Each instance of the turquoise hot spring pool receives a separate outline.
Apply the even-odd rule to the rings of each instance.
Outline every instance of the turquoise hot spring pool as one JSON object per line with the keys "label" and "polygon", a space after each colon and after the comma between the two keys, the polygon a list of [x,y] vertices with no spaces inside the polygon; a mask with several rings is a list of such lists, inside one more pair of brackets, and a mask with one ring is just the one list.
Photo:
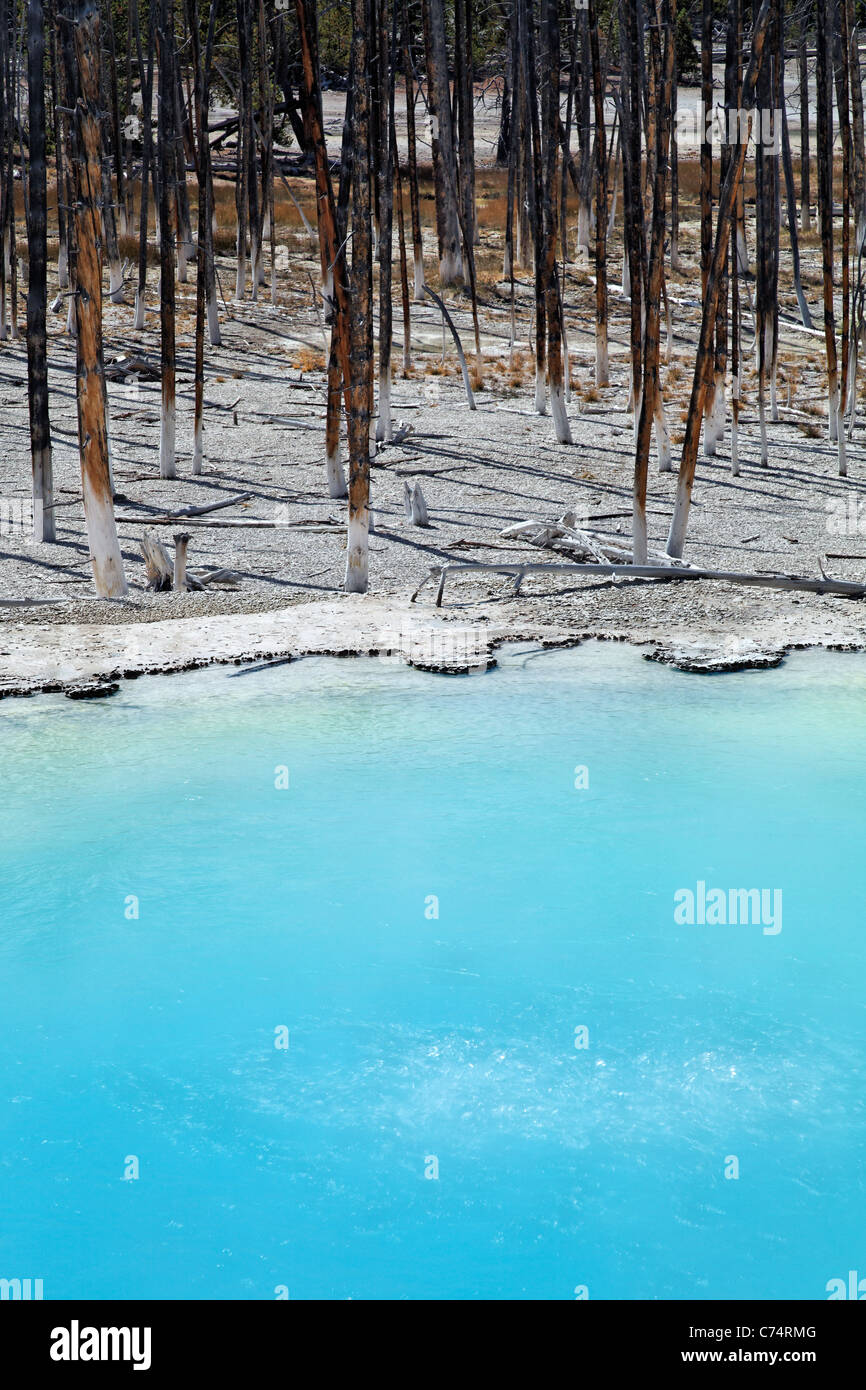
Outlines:
{"label": "turquoise hot spring pool", "polygon": [[828,1282],[866,1268],[864,1180],[866,657],[796,653],[778,671],[688,677],[612,643],[546,653],[514,646],[486,676],[444,679],[382,661],[311,659],[241,675],[229,668],[128,682],[114,699],[75,704],[58,695],[2,702],[0,938],[0,1277],[40,1279],[47,1298],[826,1299]]}

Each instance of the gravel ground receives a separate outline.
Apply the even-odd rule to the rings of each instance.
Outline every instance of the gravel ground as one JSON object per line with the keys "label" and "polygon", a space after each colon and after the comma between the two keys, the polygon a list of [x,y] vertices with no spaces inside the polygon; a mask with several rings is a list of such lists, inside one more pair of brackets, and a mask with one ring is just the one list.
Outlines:
{"label": "gravel ground", "polygon": [[[296,235],[290,260],[283,256],[277,308],[266,302],[227,306],[221,349],[207,352],[204,474],[191,477],[193,285],[179,287],[178,480],[158,479],[159,384],[142,376],[110,382],[111,428],[119,529],[130,589],[129,601],[106,603],[93,598],[81,500],[73,387],[74,350],[65,333],[65,314],[52,316],[49,348],[58,544],[37,547],[28,540],[29,448],[23,342],[0,345],[0,616],[13,672],[16,643],[32,624],[121,624],[248,614],[340,597],[345,560],[345,503],[329,501],[324,488],[322,334],[306,274],[316,274],[316,251]],[[373,465],[370,583],[373,597],[392,599],[400,610],[434,565],[557,558],[499,534],[509,524],[578,509],[598,531],[629,537],[633,457],[625,380],[628,305],[612,293],[612,385],[593,390],[592,285],[587,266],[568,269],[573,447],[555,443],[550,419],[533,413],[527,341],[532,290],[527,279],[519,286],[517,372],[509,364],[507,287],[487,286],[482,293],[483,386],[469,411],[450,342],[443,361],[441,324],[433,306],[413,306],[413,373],[394,379],[393,419],[412,428],[402,445],[380,449]],[[715,459],[700,459],[686,554],[692,564],[728,570],[819,574],[819,561],[836,577],[860,580],[866,575],[866,535],[858,535],[856,508],[864,502],[864,444],[857,435],[849,450],[849,479],[838,479],[835,449],[824,439],[820,339],[783,319],[781,419],[771,426],[771,467],[759,468],[753,394],[748,394],[741,421],[741,477],[731,477],[727,440]],[[449,580],[445,609],[475,623],[494,622],[498,634],[592,633],[644,643],[687,666],[755,661],[797,645],[866,646],[866,605],[857,601],[704,582],[682,584],[530,575],[516,601],[502,576],[475,575]],[[251,500],[208,518],[220,526],[190,526],[189,566],[233,568],[241,578],[232,592],[147,594],[139,544],[149,516],[249,493]],[[670,368],[663,374],[669,422],[676,442],[688,396],[698,305],[689,273],[671,283],[675,322]],[[158,321],[152,311],[144,334],[131,333],[131,307],[106,305],[106,362],[132,352],[158,362]],[[677,474],[659,474],[652,458],[649,497],[650,544],[664,547]],[[404,482],[420,482],[431,514],[428,530],[408,525],[403,512]],[[471,320],[459,295],[451,306],[465,345],[472,344]],[[848,508],[851,535],[834,534],[829,508]],[[225,524],[240,518],[279,522],[267,530]],[[174,525],[158,528],[170,551]],[[227,261],[220,266],[223,286],[231,281]],[[415,609],[434,601],[428,586]],[[238,617],[238,649],[243,651],[243,619]]]}

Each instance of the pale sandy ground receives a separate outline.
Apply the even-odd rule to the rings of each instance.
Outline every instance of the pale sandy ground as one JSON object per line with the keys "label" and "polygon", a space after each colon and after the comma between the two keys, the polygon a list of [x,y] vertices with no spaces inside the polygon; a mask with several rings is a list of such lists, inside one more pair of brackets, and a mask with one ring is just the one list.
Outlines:
{"label": "pale sandy ground", "polygon": [[[484,573],[450,579],[441,613],[434,611],[432,585],[411,605],[408,598],[435,565],[556,558],[499,535],[511,523],[580,508],[597,529],[628,536],[633,455],[624,381],[629,307],[616,292],[619,258],[611,257],[612,385],[593,398],[593,292],[589,266],[569,265],[565,291],[574,394],[570,408],[574,447],[556,445],[550,419],[533,413],[530,381],[508,384],[509,313],[504,285],[482,291],[484,383],[469,412],[449,342],[441,376],[442,332],[433,306],[412,306],[413,376],[400,377],[402,317],[395,305],[394,419],[413,427],[403,446],[382,449],[373,466],[370,595],[343,596],[346,504],[327,500],[323,475],[324,375],[310,365],[324,348],[308,274],[317,277],[317,254],[304,237],[282,231],[278,302],[225,306],[222,349],[207,355],[206,461],[203,477],[192,478],[192,284],[179,288],[179,480],[162,483],[158,474],[159,384],[132,378],[109,386],[118,514],[135,518],[118,522],[131,596],[121,604],[93,599],[81,503],[73,389],[74,351],[64,332],[65,312],[52,317],[49,349],[59,543],[34,547],[18,523],[30,492],[25,360],[22,342],[0,344],[0,694],[55,687],[152,669],[316,651],[404,650],[417,663],[454,671],[485,664],[496,643],[514,637],[563,642],[594,634],[640,643],[647,653],[696,669],[767,663],[794,646],[866,647],[866,605],[858,601],[701,582],[686,584],[530,575],[515,600],[508,579]],[[783,311],[781,420],[771,426],[771,467],[759,468],[754,396],[750,389],[742,417],[740,478],[730,476],[728,440],[715,460],[700,460],[686,559],[719,569],[818,574],[819,560],[838,578],[866,578],[866,498],[862,424],[849,448],[849,480],[837,479],[835,449],[825,441],[822,334],[802,331],[786,295]],[[146,594],[139,545],[149,515],[252,491],[251,501],[212,518],[280,519],[276,528],[191,527],[190,564],[238,570],[241,582],[233,592]],[[671,430],[682,431],[699,307],[694,260],[669,286],[674,307],[673,378],[663,373]],[[131,306],[106,306],[106,360],[131,351],[158,361],[157,283],[151,269],[148,330],[131,333]],[[651,544],[664,545],[677,474],[660,475],[652,458],[649,505]],[[403,515],[404,481],[421,481],[432,520],[428,530],[408,526]],[[519,292],[518,348],[527,355],[532,287],[524,275]],[[804,275],[817,324],[819,253],[804,249]],[[465,299],[449,300],[467,350],[473,339]],[[827,508],[841,504],[849,508],[849,535],[834,533]],[[223,259],[219,274],[227,296],[234,283],[231,264]],[[486,231],[487,244],[501,249],[501,231]],[[172,526],[159,528],[170,550]]]}

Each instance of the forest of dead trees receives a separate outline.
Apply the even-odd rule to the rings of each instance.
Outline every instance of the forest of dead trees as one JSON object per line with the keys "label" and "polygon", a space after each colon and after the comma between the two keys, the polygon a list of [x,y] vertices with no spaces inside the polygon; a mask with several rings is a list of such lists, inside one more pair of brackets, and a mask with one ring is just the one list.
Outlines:
{"label": "forest of dead trees", "polygon": [[[102,598],[125,595],[126,581],[114,516],[111,448],[103,349],[103,297],[127,307],[132,332],[158,313],[161,354],[160,478],[203,472],[204,385],[208,348],[221,342],[214,252],[214,167],[234,182],[236,225],[234,300],[276,298],[276,192],[290,168],[315,182],[322,318],[329,340],[322,492],[349,503],[345,590],[367,589],[372,449],[392,438],[391,377],[408,366],[413,305],[434,303],[452,328],[448,303],[470,310],[480,363],[475,117],[480,82],[495,87],[506,211],[501,279],[511,291],[513,349],[515,276],[533,283],[534,405],[563,446],[572,443],[565,265],[580,252],[595,278],[595,386],[609,384],[609,300],[624,295],[630,311],[629,399],[634,459],[631,564],[646,565],[648,470],[679,471],[666,555],[683,557],[698,454],[714,455],[724,442],[737,474],[744,352],[754,352],[760,461],[767,465],[772,422],[778,418],[779,266],[790,265],[802,324],[823,327],[827,430],[842,476],[856,420],[866,292],[866,161],[858,0],[624,0],[269,0],[0,0],[0,341],[26,334],[35,541],[54,541],[51,420],[47,342],[49,246],[57,245],[56,278],[75,345],[81,482],[94,584]],[[700,314],[685,430],[676,459],[659,372],[672,319],[667,281],[681,267],[680,202],[683,125],[677,96],[686,75],[699,86]],[[176,285],[195,279],[194,448],[180,459],[176,443]],[[800,245],[818,219],[822,301],[810,309],[800,278]],[[422,161],[431,166],[438,256],[424,255],[418,182]],[[346,93],[341,147],[326,145],[322,81]],[[403,364],[392,361],[395,309],[402,327]],[[463,344],[458,341],[469,408],[474,404]],[[747,180],[755,198],[747,217]]]}

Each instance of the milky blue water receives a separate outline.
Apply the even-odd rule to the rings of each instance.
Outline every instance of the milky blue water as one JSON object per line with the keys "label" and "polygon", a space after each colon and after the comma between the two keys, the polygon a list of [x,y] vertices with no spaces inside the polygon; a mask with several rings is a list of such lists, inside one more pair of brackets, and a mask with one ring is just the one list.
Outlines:
{"label": "milky blue water", "polygon": [[[309,660],[238,677],[226,669],[134,681],[111,700],[76,704],[57,696],[0,703],[0,1277],[43,1278],[45,1298],[475,1298],[708,1298],[826,1298],[826,1281],[866,1267],[864,1168],[866,658],[801,653],[779,670],[701,679],[645,662],[632,649],[607,645],[540,654],[513,648],[489,675],[446,679],[370,660]],[[783,890],[783,926],[677,924],[673,894],[698,885]]]}

